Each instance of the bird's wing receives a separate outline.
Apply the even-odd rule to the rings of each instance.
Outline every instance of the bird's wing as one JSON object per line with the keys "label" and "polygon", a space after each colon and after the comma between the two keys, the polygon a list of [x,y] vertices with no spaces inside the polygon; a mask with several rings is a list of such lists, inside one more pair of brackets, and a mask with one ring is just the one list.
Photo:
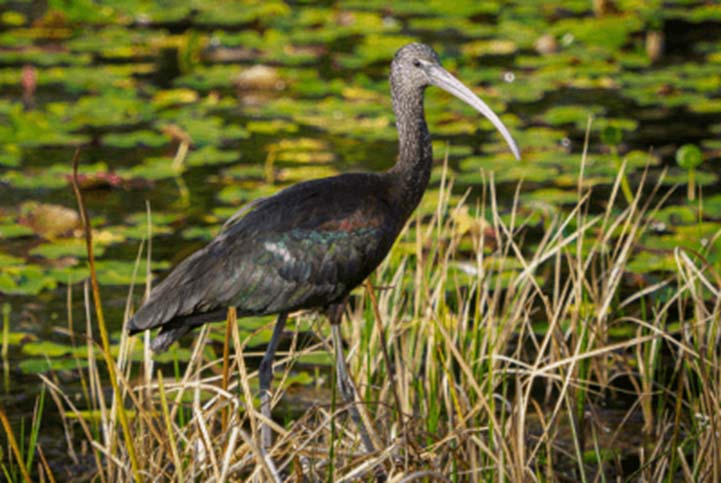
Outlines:
{"label": "bird's wing", "polygon": [[336,301],[357,285],[380,263],[391,246],[399,229],[397,216],[375,181],[367,175],[360,175],[354,180],[346,176],[299,184],[255,204],[252,209],[239,217],[209,244],[180,263],[163,282],[154,289],[146,303],[127,326],[133,332],[160,326],[174,319],[213,312],[234,305],[241,314],[265,314],[326,305]]}
{"label": "bird's wing", "polygon": [[263,198],[258,198],[249,202],[244,205],[233,214],[223,225],[220,232],[221,234],[229,230],[233,225],[242,220],[244,216],[268,199],[268,197],[261,197]]}

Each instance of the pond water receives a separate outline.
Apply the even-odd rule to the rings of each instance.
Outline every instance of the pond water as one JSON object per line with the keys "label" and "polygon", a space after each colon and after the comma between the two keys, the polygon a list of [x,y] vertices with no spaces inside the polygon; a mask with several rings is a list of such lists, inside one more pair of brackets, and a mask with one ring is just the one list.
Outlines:
{"label": "pond water", "polygon": [[[0,296],[8,332],[4,382],[0,402],[17,426],[29,420],[40,385],[36,374],[53,372],[72,387],[74,376],[67,364],[72,347],[68,335],[68,311],[78,334],[84,334],[83,281],[87,272],[75,202],[69,182],[74,150],[81,145],[81,180],[96,236],[99,278],[110,329],[118,334],[140,241],[147,236],[146,202],[153,212],[153,269],[159,276],[209,239],[235,210],[245,202],[301,180],[355,170],[382,170],[393,164],[397,147],[387,82],[388,65],[396,48],[413,39],[429,43],[439,52],[445,66],[476,91],[508,124],[524,155],[517,163],[486,121],[445,93],[429,89],[426,108],[437,160],[431,187],[436,190],[445,149],[458,195],[472,187],[472,198],[481,192],[481,170],[494,171],[503,204],[523,179],[521,210],[526,214],[562,211],[575,203],[579,163],[588,116],[593,114],[586,179],[598,195],[594,208],[600,211],[623,159],[627,162],[629,184],[634,187],[648,164],[654,177],[667,168],[666,187],[679,186],[657,218],[649,252],[638,253],[627,269],[643,277],[669,268],[672,248],[681,241],[695,247],[721,228],[721,54],[721,6],[713,2],[620,2],[607,12],[593,12],[590,1],[417,2],[324,2],[312,6],[299,2],[193,2],[193,7],[162,2],[101,2],[4,2],[0,7]],[[676,151],[685,143],[699,146],[704,161],[695,171],[696,194],[702,193],[704,208],[699,224],[697,206],[687,197],[688,171],[677,166]],[[191,148],[183,166],[172,165],[180,145],[189,140]],[[707,247],[708,260],[718,268],[720,250]],[[62,447],[48,443],[58,454],[48,456],[62,459]],[[142,289],[135,288],[134,303],[141,301]],[[420,208],[427,214],[434,210],[431,202]]]}

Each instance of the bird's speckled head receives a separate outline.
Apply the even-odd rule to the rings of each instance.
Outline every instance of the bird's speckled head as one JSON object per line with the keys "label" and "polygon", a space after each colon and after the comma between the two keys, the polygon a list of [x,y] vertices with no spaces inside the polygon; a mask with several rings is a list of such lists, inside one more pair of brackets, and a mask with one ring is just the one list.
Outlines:
{"label": "bird's speckled head", "polygon": [[[415,130],[418,126],[415,120],[423,120],[423,91],[430,85],[436,86],[448,92],[471,106],[486,117],[500,132],[508,144],[516,158],[520,160],[520,153],[516,144],[507,129],[492,110],[467,87],[441,66],[438,56],[433,49],[426,45],[418,43],[411,43],[398,50],[392,62],[391,67],[390,79],[394,110],[398,119],[399,133],[403,138],[406,134],[403,128],[401,119],[406,118],[413,121],[407,125]],[[427,132],[427,128],[423,125],[421,131]]]}
{"label": "bird's speckled head", "polygon": [[428,69],[433,66],[440,66],[440,61],[438,56],[434,50],[427,45],[420,43],[410,43],[399,49],[396,53],[391,65],[390,81],[394,88],[399,88],[403,90],[412,89],[422,89],[432,84],[428,73]]}

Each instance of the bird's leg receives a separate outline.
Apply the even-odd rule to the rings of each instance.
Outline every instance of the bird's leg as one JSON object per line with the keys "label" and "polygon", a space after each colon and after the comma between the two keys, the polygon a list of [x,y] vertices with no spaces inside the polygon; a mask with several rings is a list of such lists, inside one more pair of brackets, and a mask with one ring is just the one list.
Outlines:
{"label": "bird's leg", "polygon": [[[273,364],[274,356],[284,329],[288,314],[284,312],[279,314],[276,322],[271,339],[266,349],[258,370],[259,377],[261,408],[261,414],[270,421],[271,418],[271,404],[270,389],[273,373]],[[272,441],[271,429],[264,421],[261,425],[261,444],[264,449],[270,448]]]}
{"label": "bird's leg", "polygon": [[351,416],[358,428],[366,451],[370,453],[376,451],[369,434],[368,428],[357,407],[355,387],[347,369],[344,356],[340,326],[343,309],[342,305],[331,306],[328,311],[328,316],[331,323],[331,328],[336,361],[336,367],[337,385],[343,398],[348,405]]}

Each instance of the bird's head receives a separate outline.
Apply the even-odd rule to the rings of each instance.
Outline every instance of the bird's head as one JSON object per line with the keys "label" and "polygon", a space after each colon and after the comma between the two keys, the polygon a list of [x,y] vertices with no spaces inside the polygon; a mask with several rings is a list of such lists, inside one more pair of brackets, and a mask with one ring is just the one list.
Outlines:
{"label": "bird's head", "polygon": [[410,43],[399,49],[395,55],[391,65],[391,81],[402,83],[404,88],[424,88],[432,84],[430,75],[433,66],[441,67],[439,58],[435,51],[427,45],[419,43]]}
{"label": "bird's head", "polygon": [[439,58],[435,51],[429,46],[419,43],[410,43],[399,49],[396,53],[392,62],[390,79],[393,90],[399,92],[408,92],[422,90],[429,86],[437,86],[453,95],[468,104],[486,117],[502,135],[516,158],[520,160],[520,152],[509,131],[492,110],[467,87],[441,66]]}

